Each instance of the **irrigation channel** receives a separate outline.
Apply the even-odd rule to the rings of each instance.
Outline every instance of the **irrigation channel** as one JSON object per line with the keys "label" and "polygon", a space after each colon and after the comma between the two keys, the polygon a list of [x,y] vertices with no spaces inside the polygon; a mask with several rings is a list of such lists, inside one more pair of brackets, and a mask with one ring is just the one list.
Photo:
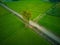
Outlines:
{"label": "irrigation channel", "polygon": [[18,13],[10,8],[0,1],[0,6],[1,6],[7,10],[8,11],[14,14],[14,16],[18,17],[20,20],[21,21],[23,21],[21,22],[27,25],[34,30],[37,34],[41,36],[51,43],[53,45],[60,45],[60,38],[55,35],[51,32],[49,31],[45,28],[36,23],[31,20],[29,22],[25,22],[27,21],[23,18],[23,16]]}

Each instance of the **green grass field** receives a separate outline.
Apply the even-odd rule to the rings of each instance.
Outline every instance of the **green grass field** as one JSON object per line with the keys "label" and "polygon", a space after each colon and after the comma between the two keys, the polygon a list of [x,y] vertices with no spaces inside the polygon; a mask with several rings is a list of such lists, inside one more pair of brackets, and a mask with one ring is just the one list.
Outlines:
{"label": "green grass field", "polygon": [[[50,15],[47,15],[47,14],[43,17],[41,17],[43,18],[39,20],[38,23],[43,26],[47,28],[49,30],[55,34],[60,37],[60,17],[57,16],[60,16],[60,12],[59,14],[60,10],[59,6],[60,8],[60,3],[57,4],[59,5],[55,7],[58,8],[56,13],[55,12]],[[54,16],[55,15],[51,15],[55,13],[56,15]]]}
{"label": "green grass field", "polygon": [[[41,14],[39,13],[43,13],[49,9],[52,5],[51,3],[39,1],[19,1],[17,2],[6,2],[6,5],[10,7],[12,9],[18,12],[19,13],[22,11],[27,10],[31,12],[32,14],[31,20],[32,18],[32,20],[38,16],[39,15]],[[46,7],[46,5],[47,5],[47,6]]]}
{"label": "green grass field", "polygon": [[[15,16],[2,7],[0,5],[0,45],[51,45],[49,42],[42,37],[40,36],[35,32],[31,29],[27,27],[25,27],[25,25],[21,22],[19,18]],[[32,15],[31,20],[33,20],[35,18],[41,13],[41,14],[47,11],[53,4],[52,4],[48,2],[34,1],[18,1],[16,2],[5,2],[6,5],[12,9],[19,13],[24,10],[26,10],[31,11]],[[39,24],[43,25],[44,26],[48,29],[52,29],[50,30],[56,33],[56,34],[60,36],[59,34],[60,32],[56,30],[60,30],[60,26],[59,22],[60,22],[59,20],[60,18],[59,18],[52,16],[47,15],[45,16],[40,20],[39,19]],[[55,25],[54,26],[54,24],[55,24]],[[52,26],[54,27],[51,27]],[[56,28],[56,29],[55,30],[55,28]]]}

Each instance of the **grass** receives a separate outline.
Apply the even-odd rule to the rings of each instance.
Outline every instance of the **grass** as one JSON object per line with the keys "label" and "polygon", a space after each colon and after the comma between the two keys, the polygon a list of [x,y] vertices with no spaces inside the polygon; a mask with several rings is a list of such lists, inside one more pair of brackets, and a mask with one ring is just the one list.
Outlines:
{"label": "grass", "polygon": [[60,17],[53,16],[47,15],[45,16],[41,19],[39,20],[39,24],[45,27],[49,30],[54,33],[58,36],[60,36],[60,20],[59,22],[60,18]]}
{"label": "grass", "polygon": [[[19,18],[18,18],[6,10],[0,6],[0,45],[49,45],[51,44],[42,37],[37,34],[35,33],[37,32],[35,32],[31,29],[27,27],[25,27],[25,25],[21,22],[20,22]],[[29,1],[25,0],[27,1],[23,1],[11,2],[5,2],[6,5],[12,9],[19,13],[22,11],[26,10],[31,11],[32,15],[32,17],[30,17],[31,19],[32,20],[41,14],[43,14],[49,9],[51,9],[49,8],[53,5],[52,4],[48,2],[36,1]],[[60,18],[59,17],[48,15],[45,16],[41,19],[40,19],[38,23],[43,26],[45,27],[57,35],[60,36],[60,30],[59,32],[60,28],[60,20],[59,22]]]}
{"label": "grass", "polygon": [[[46,14],[47,15],[42,18],[42,19],[39,20],[39,24],[47,28],[49,30],[54,33],[55,35],[57,35],[58,37],[60,37],[60,17],[59,18],[60,14],[59,11],[60,11],[60,8],[59,8],[60,6],[59,5],[60,5],[60,3],[58,3],[58,5],[55,7],[56,10],[55,10],[55,12],[48,15],[48,14]],[[57,9],[56,8],[57,8]],[[54,10],[53,11],[54,11]],[[49,12],[48,13],[49,13]],[[54,15],[53,15],[54,14]]]}
{"label": "grass", "polygon": [[[38,16],[39,15],[41,14],[39,13],[43,13],[49,9],[52,5],[52,4],[48,2],[36,1],[19,1],[17,2],[6,2],[7,7],[8,6],[12,9],[18,12],[19,13],[21,13],[21,11],[27,10],[31,12],[32,13],[32,17],[30,17],[32,20]],[[47,6],[46,7],[46,5],[47,5]]]}
{"label": "grass", "polygon": [[[36,34],[36,32],[33,31],[33,30],[27,27],[25,27],[25,25],[22,22],[20,22],[19,18],[16,17],[17,17],[12,14],[6,10],[4,8],[0,6],[0,45],[50,45],[50,43],[42,37],[37,34]],[[40,2],[39,1],[37,2],[35,1],[35,2],[28,2],[26,1],[25,3],[23,0],[22,2],[6,2],[7,6],[9,6],[12,9],[18,12],[19,14],[21,11],[23,11],[23,10],[31,10],[32,11],[32,17],[31,17],[32,19],[35,18],[38,14],[42,13],[47,10],[51,5],[50,5],[50,2],[48,6],[48,3],[44,3],[44,2],[42,3],[42,2]],[[38,4],[41,4],[40,6],[38,6]],[[46,9],[42,8],[45,7]],[[39,11],[39,12],[36,12],[36,11]],[[46,7],[44,6],[47,5]],[[38,10],[40,9],[41,11]],[[41,6],[43,6],[41,7]],[[40,7],[38,8],[38,7]],[[36,4],[35,3],[36,3]],[[44,3],[44,4],[43,4]],[[50,6],[49,5],[50,5]],[[49,6],[49,7],[48,7]],[[47,7],[47,8],[46,7]],[[40,9],[41,8],[41,9]],[[42,11],[43,10],[43,11]]]}

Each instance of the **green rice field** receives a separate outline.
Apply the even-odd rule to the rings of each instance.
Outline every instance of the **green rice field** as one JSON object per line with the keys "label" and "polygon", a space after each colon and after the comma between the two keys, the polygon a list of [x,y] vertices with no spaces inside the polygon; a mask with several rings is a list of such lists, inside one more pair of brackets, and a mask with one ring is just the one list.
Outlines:
{"label": "green rice field", "polygon": [[[14,14],[12,14],[12,13],[8,11],[4,8],[1,6],[0,7],[0,45],[51,45],[51,43],[47,41],[47,40],[40,36],[35,32],[34,33],[33,29],[29,29],[31,28],[24,26],[26,25],[22,23],[18,17],[14,16]],[[30,18],[32,21],[34,19],[41,14],[43,14],[53,6],[53,3],[40,1],[39,0],[35,1],[30,1],[26,0],[24,1],[25,0],[21,1],[9,2],[4,2],[5,4],[6,5],[10,8],[19,13],[20,15],[21,11],[27,10],[31,12],[32,16]],[[60,37],[60,17],[53,16],[51,15],[47,15],[46,13],[46,15],[42,17],[42,18],[38,20],[38,24],[42,25],[43,26],[47,29],[55,34]]]}

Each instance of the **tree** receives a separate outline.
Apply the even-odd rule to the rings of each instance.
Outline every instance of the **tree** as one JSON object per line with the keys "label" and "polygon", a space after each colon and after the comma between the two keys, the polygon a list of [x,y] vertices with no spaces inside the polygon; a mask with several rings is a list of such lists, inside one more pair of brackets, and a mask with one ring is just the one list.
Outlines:
{"label": "tree", "polygon": [[[29,20],[31,19],[31,12],[26,10],[22,11],[19,13],[22,15],[26,22],[28,22],[29,25]],[[32,28],[32,26],[28,25],[25,25],[25,27],[29,27]]]}
{"label": "tree", "polygon": [[26,10],[27,11],[24,11],[20,12],[23,17],[24,17],[26,21],[29,21],[31,18],[31,12]]}

